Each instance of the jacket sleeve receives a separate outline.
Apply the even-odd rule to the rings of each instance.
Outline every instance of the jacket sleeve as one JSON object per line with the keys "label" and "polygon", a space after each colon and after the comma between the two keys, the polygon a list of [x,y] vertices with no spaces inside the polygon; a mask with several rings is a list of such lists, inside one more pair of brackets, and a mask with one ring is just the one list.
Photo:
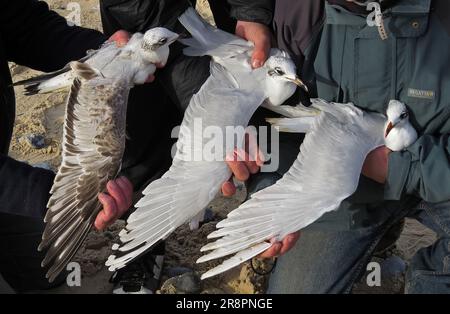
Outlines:
{"label": "jacket sleeve", "polygon": [[404,194],[416,196],[428,202],[437,203],[450,200],[450,135],[445,135],[438,137],[430,135],[424,135],[417,140],[413,145],[403,152],[394,152],[390,154],[389,161],[387,182],[385,190],[385,198],[389,200],[399,200]]}
{"label": "jacket sleeve", "polygon": [[87,50],[98,48],[106,39],[104,35],[97,31],[75,26],[69,26],[65,18],[50,10],[44,1],[28,0],[16,0],[12,1],[4,1],[0,13],[0,22],[1,32],[5,43],[7,56],[9,60],[35,69],[48,72],[56,70],[62,67],[70,61],[79,59],[85,55]]}
{"label": "jacket sleeve", "polygon": [[54,176],[53,172],[39,168],[35,168],[26,164],[16,161],[4,155],[0,155],[0,212],[30,217],[41,218],[45,215],[47,202],[49,197],[49,192],[53,182]]}
{"label": "jacket sleeve", "polygon": [[273,19],[275,2],[274,0],[228,0],[228,2],[231,6],[231,16],[237,20],[255,22],[261,23],[267,25],[271,25]]}

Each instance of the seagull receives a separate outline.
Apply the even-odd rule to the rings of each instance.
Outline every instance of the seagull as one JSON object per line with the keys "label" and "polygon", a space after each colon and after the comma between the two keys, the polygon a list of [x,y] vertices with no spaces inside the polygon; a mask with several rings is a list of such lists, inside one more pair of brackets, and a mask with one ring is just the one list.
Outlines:
{"label": "seagull", "polygon": [[[143,191],[144,196],[136,203],[136,211],[128,218],[126,227],[120,233],[120,242],[113,246],[114,251],[105,264],[111,272],[123,267],[151,247],[160,240],[167,238],[176,228],[187,222],[198,219],[204,209],[217,194],[221,186],[232,174],[225,161],[228,153],[226,144],[217,160],[209,160],[192,158],[197,154],[202,155],[202,149],[211,139],[203,136],[203,131],[210,127],[218,128],[224,135],[228,126],[245,128],[256,109],[266,100],[273,106],[279,106],[293,94],[298,86],[306,87],[296,75],[295,65],[286,53],[273,49],[269,58],[263,67],[253,70],[250,64],[253,44],[235,36],[215,28],[203,20],[193,8],[190,8],[178,19],[193,37],[180,40],[187,46],[184,51],[185,55],[196,56],[211,55],[212,59],[210,67],[210,76],[198,92],[192,98],[183,119],[177,144],[177,150],[170,168],[160,179],[153,182]],[[197,130],[196,121],[201,121],[202,127]],[[239,140],[242,144],[243,136]]]}
{"label": "seagull", "polygon": [[[122,47],[118,47],[115,42],[109,41],[105,42],[98,50],[89,50],[84,58],[78,60],[78,62],[85,63],[98,71],[101,76],[116,75],[126,70],[118,68],[118,65],[125,64],[127,59],[132,62],[134,67],[142,67],[136,77],[136,84],[143,84],[148,77],[138,77],[147,73],[153,74],[156,69],[155,65],[163,67],[167,62],[170,50],[169,46],[179,38],[179,35],[165,28],[157,27],[149,30],[144,34],[135,32],[126,45]],[[16,82],[12,86],[18,86],[23,85],[25,88],[25,95],[29,95],[42,94],[70,88],[76,76],[69,63],[61,69],[50,73],[45,74],[29,79]],[[116,73],[113,71],[121,71]]]}
{"label": "seagull", "polygon": [[249,200],[233,211],[223,220],[217,224],[217,230],[208,235],[208,239],[218,239],[202,247],[201,252],[210,252],[199,258],[197,262],[201,263],[235,254],[216,267],[204,273],[201,278],[205,279],[226,271],[256,256],[270,248],[275,242],[280,241],[287,235],[302,229],[320,218],[324,213],[338,209],[342,201],[350,196],[356,191],[364,162],[368,154],[373,150],[384,145],[393,151],[400,151],[408,147],[417,140],[417,132],[409,122],[407,106],[396,100],[390,101],[387,110],[387,119],[383,114],[367,112],[359,109],[351,103],[346,104],[330,103],[320,99],[313,99],[311,108],[300,109],[304,117],[273,119],[268,119],[278,130],[306,134],[297,159],[289,170],[277,183],[254,194]]}
{"label": "seagull", "polygon": [[106,183],[118,175],[125,146],[126,128],[126,114],[129,91],[135,84],[143,84],[156,69],[156,64],[166,64],[169,53],[169,45],[178,39],[178,35],[164,28],[154,28],[143,34],[134,34],[126,46],[120,48],[113,44],[108,44],[97,51],[89,54],[84,63],[79,61],[72,62],[61,71],[25,82],[28,93],[44,93],[71,85],[67,103],[63,132],[62,155],[62,162],[50,191],[51,195],[47,205],[48,209],[44,220],[46,224],[39,250],[47,250],[41,267],[51,265],[46,275],[51,283],[56,278],[76,253],[89,232],[102,206],[97,197],[102,192],[106,192]]}

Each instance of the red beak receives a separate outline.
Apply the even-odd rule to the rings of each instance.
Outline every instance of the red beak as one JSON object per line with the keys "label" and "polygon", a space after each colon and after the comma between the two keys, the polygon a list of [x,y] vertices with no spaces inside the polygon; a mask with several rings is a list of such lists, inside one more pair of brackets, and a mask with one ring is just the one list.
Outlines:
{"label": "red beak", "polygon": [[386,128],[385,134],[385,138],[386,138],[394,127],[395,126],[391,123],[393,122],[389,122]]}

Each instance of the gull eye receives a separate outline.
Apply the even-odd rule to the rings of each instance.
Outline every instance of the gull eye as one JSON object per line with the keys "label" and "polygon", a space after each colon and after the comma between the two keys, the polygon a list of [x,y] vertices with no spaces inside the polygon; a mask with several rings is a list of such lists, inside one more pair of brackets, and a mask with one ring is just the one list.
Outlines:
{"label": "gull eye", "polygon": [[408,112],[404,112],[400,115],[400,119],[404,119],[408,118],[409,114]]}
{"label": "gull eye", "polygon": [[270,76],[274,76],[274,75],[278,76],[282,76],[286,74],[285,73],[281,68],[277,67],[275,67],[275,68],[268,71],[268,73]]}
{"label": "gull eye", "polygon": [[159,40],[159,44],[163,45],[167,43],[167,38],[163,38]]}
{"label": "gull eye", "polygon": [[280,76],[285,75],[285,73],[281,68],[277,67],[274,69],[274,70],[276,74]]}

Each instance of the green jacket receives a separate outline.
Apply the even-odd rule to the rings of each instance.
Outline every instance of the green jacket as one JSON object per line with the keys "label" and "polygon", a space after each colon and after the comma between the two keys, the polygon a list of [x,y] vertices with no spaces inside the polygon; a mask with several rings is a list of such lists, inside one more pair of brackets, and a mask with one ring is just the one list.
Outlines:
{"label": "green jacket", "polygon": [[384,200],[399,200],[406,196],[414,196],[429,202],[441,202],[450,200],[450,22],[450,14],[446,1],[416,0],[400,0],[394,6],[384,12],[384,22],[388,35],[387,40],[382,40],[376,27],[370,27],[365,16],[352,13],[338,6],[326,4],[326,16],[314,64],[318,96],[331,101],[346,102],[353,102],[364,109],[384,113],[390,99],[397,99],[407,104],[411,113],[411,119],[420,136],[416,143],[404,151],[391,153],[389,160],[389,173],[384,192]]}

